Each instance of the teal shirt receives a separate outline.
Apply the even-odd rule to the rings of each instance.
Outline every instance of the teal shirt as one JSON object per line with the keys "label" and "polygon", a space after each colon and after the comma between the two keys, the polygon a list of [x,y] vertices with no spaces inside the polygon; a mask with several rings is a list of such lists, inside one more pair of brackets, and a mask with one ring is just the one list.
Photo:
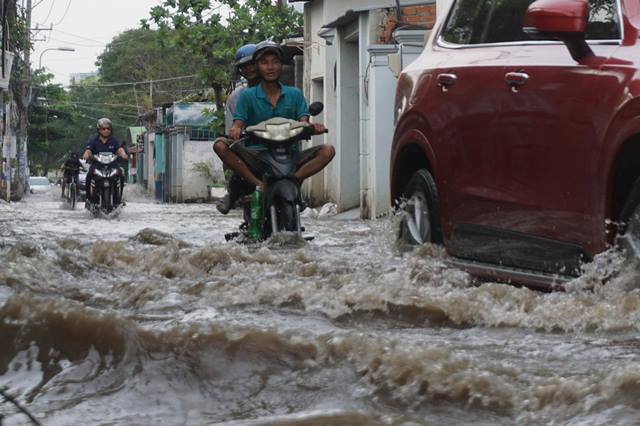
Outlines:
{"label": "teal shirt", "polygon": [[[234,120],[241,120],[247,126],[254,125],[274,117],[279,117],[297,120],[310,115],[306,101],[302,93],[298,88],[284,85],[279,83],[281,93],[275,107],[271,104],[262,87],[262,82],[259,85],[244,89],[241,93],[239,97],[234,115]],[[249,147],[252,148],[260,148],[256,144]]]}

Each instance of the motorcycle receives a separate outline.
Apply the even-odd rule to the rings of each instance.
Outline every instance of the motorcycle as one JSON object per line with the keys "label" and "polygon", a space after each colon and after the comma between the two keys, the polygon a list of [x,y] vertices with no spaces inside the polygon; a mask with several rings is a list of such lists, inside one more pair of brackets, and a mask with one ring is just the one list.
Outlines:
{"label": "motorcycle", "polygon": [[[85,207],[91,212],[94,217],[98,216],[100,213],[108,215],[118,209],[122,204],[122,194],[123,190],[122,183],[123,171],[117,164],[118,156],[109,152],[102,152],[94,155],[92,159],[95,165],[90,181],[90,187],[87,188],[87,195]],[[93,201],[88,194],[96,194]]]}
{"label": "motorcycle", "polygon": [[[259,219],[259,235],[257,239],[249,233],[251,218],[251,200],[244,197],[240,203],[243,208],[244,222],[240,227],[240,231],[224,235],[227,241],[237,238],[239,242],[260,240],[264,240],[275,234],[285,232],[294,233],[300,241],[302,239],[309,240],[314,238],[309,235],[303,235],[304,228],[301,224],[300,213],[304,205],[301,194],[300,185],[294,174],[298,166],[298,147],[300,141],[307,140],[316,133],[312,124],[279,117],[275,117],[253,126],[248,126],[245,130],[245,136],[233,143],[245,143],[249,141],[261,143],[267,148],[258,152],[258,158],[264,170],[263,177],[265,184],[265,190],[262,199],[262,215]],[[308,107],[312,116],[318,115],[323,110],[323,103],[315,102]]]}
{"label": "motorcycle", "polygon": [[78,196],[78,181],[75,179],[75,175],[71,175],[73,176],[67,180],[69,181],[62,184],[66,186],[66,190],[64,196],[65,201],[70,209],[75,209],[76,203]]}

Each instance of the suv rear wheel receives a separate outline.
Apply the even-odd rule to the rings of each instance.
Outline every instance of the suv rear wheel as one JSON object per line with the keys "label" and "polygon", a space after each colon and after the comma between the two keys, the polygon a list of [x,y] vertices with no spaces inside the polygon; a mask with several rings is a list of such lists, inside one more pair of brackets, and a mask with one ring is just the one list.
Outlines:
{"label": "suv rear wheel", "polygon": [[399,242],[406,245],[420,245],[428,242],[441,243],[442,239],[439,218],[439,208],[437,192],[435,182],[430,172],[425,169],[419,169],[412,177],[403,191],[404,202],[401,206],[403,209],[403,216],[400,225],[398,237]]}

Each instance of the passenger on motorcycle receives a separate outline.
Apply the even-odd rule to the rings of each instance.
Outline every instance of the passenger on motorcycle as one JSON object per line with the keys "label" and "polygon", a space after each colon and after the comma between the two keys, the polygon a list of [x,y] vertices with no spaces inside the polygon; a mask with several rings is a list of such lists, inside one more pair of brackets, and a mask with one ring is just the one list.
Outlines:
{"label": "passenger on motorcycle", "polygon": [[[227,134],[233,125],[233,117],[235,113],[237,102],[241,92],[247,87],[252,87],[256,85],[260,82],[260,78],[253,60],[253,54],[256,48],[255,44],[245,44],[237,50],[235,58],[236,60],[235,65],[237,73],[246,80],[246,83],[241,81],[228,97],[225,104],[225,134]],[[228,176],[227,181],[228,192],[217,204],[217,209],[223,214],[227,214],[233,206],[233,202],[239,197],[232,196],[231,192],[239,193],[237,187],[241,178],[232,170],[225,167],[231,173],[224,173]]]}
{"label": "passenger on motorcycle", "polygon": [[[92,156],[100,152],[110,152],[115,154],[124,160],[128,160],[123,144],[112,136],[112,123],[110,119],[106,118],[102,118],[97,121],[97,136],[88,143],[85,147],[83,158],[86,161],[90,160]],[[95,164],[92,163],[86,177],[87,198],[94,202],[96,201],[96,194],[92,192],[91,180],[95,169]],[[121,188],[124,188],[124,172],[120,171]]]}
{"label": "passenger on motorcycle", "polygon": [[[242,91],[237,103],[233,126],[228,133],[231,141],[219,139],[214,143],[214,150],[223,163],[240,175],[244,181],[241,193],[231,193],[232,198],[251,192],[258,186],[263,186],[261,165],[257,158],[256,151],[263,149],[262,143],[244,147],[236,143],[230,149],[230,142],[239,139],[244,127],[257,124],[272,117],[280,117],[309,122],[309,113],[307,103],[301,91],[294,87],[284,85],[279,81],[283,67],[283,51],[279,45],[271,41],[264,41],[257,45],[253,57],[258,69],[261,80],[260,84]],[[301,151],[295,177],[300,182],[323,169],[331,161],[335,154],[335,148],[329,144],[324,144]],[[314,123],[315,133],[320,134],[326,130],[323,124]]]}
{"label": "passenger on motorcycle", "polygon": [[63,198],[65,195],[65,189],[68,184],[73,180],[77,187],[79,183],[79,175],[80,169],[82,165],[76,152],[71,152],[69,156],[60,169],[63,170],[63,177],[61,189],[62,194],[61,195]]}

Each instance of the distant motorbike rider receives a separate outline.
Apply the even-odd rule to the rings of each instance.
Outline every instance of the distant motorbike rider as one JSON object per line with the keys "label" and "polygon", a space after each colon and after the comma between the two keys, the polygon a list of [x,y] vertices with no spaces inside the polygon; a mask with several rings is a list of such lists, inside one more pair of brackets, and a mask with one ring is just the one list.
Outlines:
{"label": "distant motorbike rider", "polygon": [[[235,143],[232,148],[229,143],[240,138],[244,126],[254,125],[273,117],[280,117],[309,122],[309,113],[307,103],[301,91],[294,87],[284,85],[279,81],[283,68],[283,50],[276,42],[264,41],[257,45],[253,55],[261,80],[257,86],[247,88],[240,93],[234,116],[233,127],[229,130],[228,135],[232,141],[218,139],[214,144],[214,150],[224,163],[242,177],[245,183],[244,192],[249,194],[257,186],[263,186],[261,165],[257,158],[257,152],[266,148],[261,144],[255,144],[245,147]],[[299,182],[323,169],[331,161],[335,154],[335,148],[329,144],[323,144],[305,150],[299,153],[298,168],[294,176]],[[324,124],[314,123],[315,134],[319,134],[325,131]]]}
{"label": "distant motorbike rider", "polygon": [[63,177],[61,189],[62,197],[66,196],[65,195],[65,189],[68,184],[72,181],[78,186],[79,182],[79,173],[82,165],[76,152],[71,152],[66,160],[63,164],[60,169],[63,170]]}
{"label": "distant motorbike rider", "polygon": [[[235,57],[235,67],[238,74],[246,80],[246,84],[242,82],[231,92],[226,101],[225,106],[225,133],[226,135],[233,126],[233,117],[235,113],[237,102],[241,92],[248,87],[252,87],[258,84],[260,79],[253,57],[256,46],[255,44],[245,44],[237,50]],[[227,186],[228,192],[224,197],[220,199],[216,206],[219,211],[223,214],[227,214],[239,196],[242,177],[225,166],[225,175],[227,178]]]}
{"label": "distant motorbike rider", "polygon": [[[129,160],[122,143],[112,136],[113,129],[111,120],[107,118],[102,118],[97,121],[96,127],[98,135],[85,146],[83,157],[84,161],[89,161],[93,155],[102,152],[110,152],[117,155],[123,160]],[[97,194],[93,193],[91,181],[96,165],[92,163],[86,177],[87,198],[96,203]],[[124,189],[124,172],[120,168],[120,187]]]}

